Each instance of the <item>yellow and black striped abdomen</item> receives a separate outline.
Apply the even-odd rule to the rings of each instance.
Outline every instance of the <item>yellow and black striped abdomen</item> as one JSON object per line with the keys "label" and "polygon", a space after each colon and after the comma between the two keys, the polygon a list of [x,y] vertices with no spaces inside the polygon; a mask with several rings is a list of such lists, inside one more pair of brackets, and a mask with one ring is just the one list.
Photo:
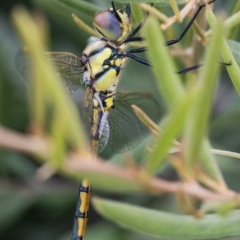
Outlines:
{"label": "yellow and black striped abdomen", "polygon": [[73,232],[72,239],[70,240],[83,240],[83,238],[85,234],[88,217],[88,215],[90,199],[91,188],[89,183],[88,180],[84,179],[82,182],[82,183],[79,188],[79,192],[78,199],[76,207],[75,215],[74,220]]}

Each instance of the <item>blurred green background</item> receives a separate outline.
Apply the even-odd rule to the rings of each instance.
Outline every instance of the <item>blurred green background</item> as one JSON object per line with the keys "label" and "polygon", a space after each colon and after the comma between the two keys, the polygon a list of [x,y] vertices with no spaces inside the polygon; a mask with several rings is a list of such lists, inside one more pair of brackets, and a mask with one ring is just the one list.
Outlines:
{"label": "blurred green background", "polygon": [[[43,182],[37,179],[39,166],[30,156],[0,148],[0,238],[6,240],[25,239],[23,240],[57,239],[61,240],[70,239],[76,198],[77,197],[78,183],[60,176],[55,176],[48,180]],[[28,125],[27,85],[17,71],[15,67],[16,56],[22,45],[11,21],[11,11],[17,5],[21,4],[32,10],[44,13],[49,23],[49,50],[54,51],[68,51],[80,55],[86,44],[88,35],[74,25],[70,15],[72,8],[65,12],[59,2],[54,8],[54,1],[39,0],[13,1],[1,1],[0,6],[0,124],[21,132],[27,132]],[[215,97],[215,102],[209,132],[210,138],[214,147],[232,151],[240,152],[240,102],[224,69],[223,68],[222,78]],[[132,239],[152,239],[151,237],[127,231],[103,219],[91,208],[89,226],[87,233],[87,239],[91,240],[98,239]],[[119,88],[125,90],[148,91],[153,93],[155,97],[159,98],[152,78],[150,70],[130,60],[123,74]],[[110,195],[95,191],[94,194],[120,199],[132,203],[171,212],[179,211],[174,197],[167,196],[161,197],[153,197],[142,194],[123,196]],[[236,191],[240,191],[239,180],[240,161],[220,158],[219,162],[225,178],[230,187]],[[234,1],[218,0],[215,5],[215,10],[223,10],[230,15]],[[106,9],[109,5],[109,1],[87,1],[97,9]],[[167,167],[162,176],[167,179],[176,179],[175,172]],[[91,25],[92,15],[88,12],[84,15],[78,15]],[[180,32],[184,24],[173,27],[172,31],[175,36]],[[239,40],[239,29],[236,29],[235,39]],[[166,12],[170,12],[169,8],[165,7]],[[76,14],[80,13],[76,10]]]}

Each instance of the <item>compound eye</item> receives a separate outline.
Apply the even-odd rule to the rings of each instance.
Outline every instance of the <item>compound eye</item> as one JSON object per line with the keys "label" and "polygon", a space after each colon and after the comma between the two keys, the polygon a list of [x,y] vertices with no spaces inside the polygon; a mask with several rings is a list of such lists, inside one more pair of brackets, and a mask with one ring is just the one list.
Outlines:
{"label": "compound eye", "polygon": [[121,35],[122,34],[122,30],[120,24],[118,20],[114,14],[108,11],[103,11],[99,13],[94,17],[93,23],[98,32],[103,36],[110,40],[114,41],[118,39]]}

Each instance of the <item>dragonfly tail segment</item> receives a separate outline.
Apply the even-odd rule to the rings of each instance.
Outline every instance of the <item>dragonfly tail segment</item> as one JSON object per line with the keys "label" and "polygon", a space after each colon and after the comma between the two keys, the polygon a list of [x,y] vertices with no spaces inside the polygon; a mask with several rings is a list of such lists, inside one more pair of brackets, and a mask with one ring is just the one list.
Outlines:
{"label": "dragonfly tail segment", "polygon": [[76,206],[76,209],[74,219],[73,232],[71,240],[83,240],[85,235],[86,227],[88,219],[89,203],[90,203],[91,187],[89,182],[87,179],[83,179],[81,184],[79,188],[78,199]]}

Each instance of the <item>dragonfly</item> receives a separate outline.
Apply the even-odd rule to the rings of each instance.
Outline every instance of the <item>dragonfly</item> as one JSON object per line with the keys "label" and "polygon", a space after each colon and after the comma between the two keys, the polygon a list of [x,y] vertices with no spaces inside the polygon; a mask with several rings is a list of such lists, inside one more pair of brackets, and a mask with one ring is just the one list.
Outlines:
{"label": "dragonfly", "polygon": [[[93,19],[93,23],[96,30],[101,37],[90,37],[87,46],[83,51],[81,57],[71,53],[61,52],[56,52],[48,53],[48,56],[63,74],[70,75],[83,74],[83,82],[86,86],[83,103],[85,109],[88,109],[90,117],[91,150],[96,154],[102,151],[106,146],[109,141],[110,130],[109,123],[109,113],[112,111],[116,112],[115,105],[115,101],[117,93],[117,88],[119,81],[121,71],[125,64],[127,59],[131,58],[138,62],[147,66],[151,66],[148,61],[139,57],[135,54],[145,51],[144,47],[127,50],[128,43],[136,41],[142,41],[142,37],[136,36],[142,26],[141,22],[132,32],[132,22],[130,4],[127,4],[125,10],[116,9],[113,2],[110,8],[97,14]],[[84,179],[80,185],[74,221],[72,240],[82,240],[85,234],[87,222],[91,188],[88,180]],[[71,82],[66,85],[73,92],[77,86]],[[135,93],[132,95],[136,96],[139,95]]]}
{"label": "dragonfly", "polygon": [[[147,60],[136,55],[144,52],[148,49],[144,47],[130,48],[128,43],[144,41],[143,37],[138,35],[145,22],[141,22],[132,30],[133,23],[131,13],[130,4],[126,4],[124,9],[117,9],[113,1],[111,7],[96,14],[93,20],[93,24],[97,33],[101,37],[90,37],[87,45],[80,56],[67,52],[52,52],[46,53],[47,57],[55,64],[60,72],[66,78],[66,86],[72,93],[81,86],[80,81],[74,77],[83,74],[82,82],[86,87],[83,99],[83,108],[87,111],[90,118],[91,151],[97,154],[104,150],[106,146],[112,143],[111,139],[111,135],[115,132],[121,136],[122,132],[117,130],[116,122],[126,119],[131,126],[135,125],[138,133],[142,132],[140,123],[132,124],[130,120],[135,118],[129,115],[131,111],[124,111],[120,109],[120,102],[118,98],[127,103],[139,103],[139,99],[144,99],[143,108],[147,100],[152,111],[159,111],[158,105],[148,98],[140,93],[119,93],[117,90],[121,73],[126,63],[127,59],[132,59],[141,64],[148,67],[152,64]],[[91,192],[91,186],[89,180],[83,179],[79,189],[78,198],[76,206],[72,236],[71,240],[83,240],[84,238],[87,224],[90,198]],[[168,46],[178,43],[182,40],[190,28],[200,12],[206,5],[204,4],[199,6],[192,18],[178,38],[170,40],[165,43]],[[184,73],[201,67],[201,65],[196,65],[189,68],[179,71],[179,73]],[[119,121],[113,120],[116,115]],[[114,151],[120,150],[113,146]],[[210,0],[209,4],[216,0]],[[146,109],[150,108],[147,105]]]}

